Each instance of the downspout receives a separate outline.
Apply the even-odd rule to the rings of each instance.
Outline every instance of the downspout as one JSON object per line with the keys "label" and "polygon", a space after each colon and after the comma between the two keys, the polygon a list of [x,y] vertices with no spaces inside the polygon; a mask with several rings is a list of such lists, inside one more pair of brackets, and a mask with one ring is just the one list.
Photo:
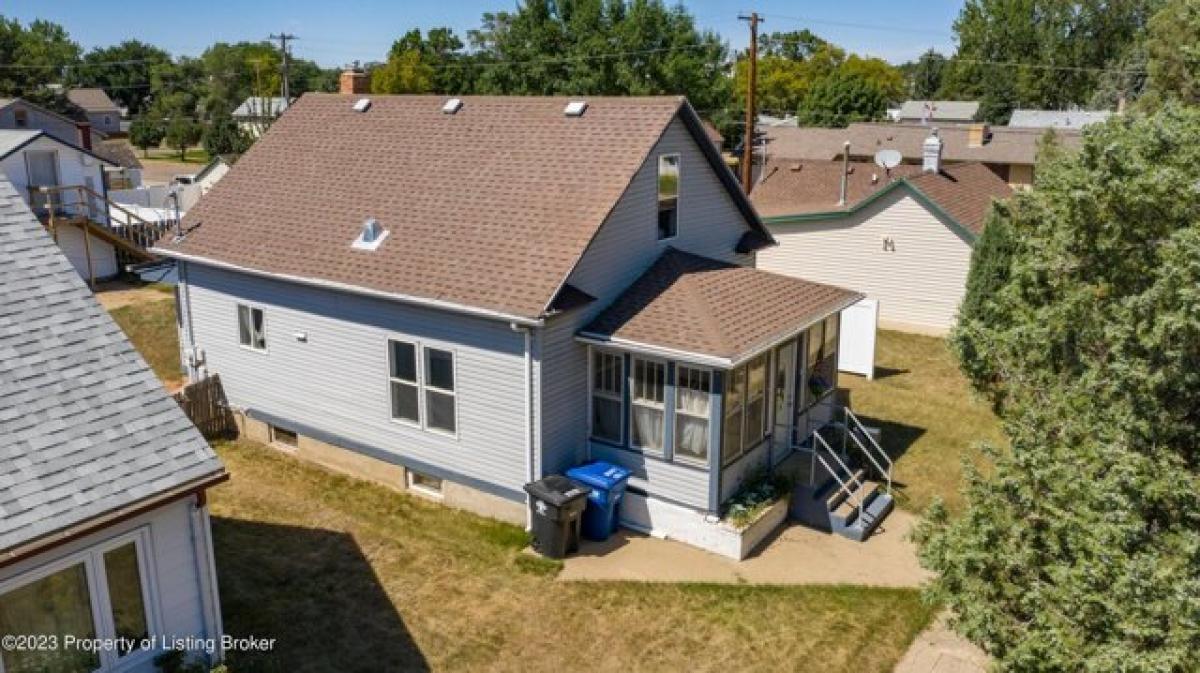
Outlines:
{"label": "downspout", "polygon": [[183,321],[182,332],[181,336],[184,343],[184,355],[189,377],[189,382],[194,383],[200,379],[200,364],[196,359],[196,348],[190,297],[190,284],[187,279],[187,263],[181,260],[176,260],[178,296],[180,304],[177,308]]}
{"label": "downspout", "polygon": [[843,146],[843,154],[842,171],[840,183],[840,195],[838,205],[843,207],[846,203],[848,186],[848,171],[849,153],[851,144],[847,139]]}
{"label": "downspout", "polygon": [[195,496],[195,504],[190,508],[189,517],[197,583],[201,606],[204,639],[215,643],[210,665],[217,665],[224,660],[224,652],[221,646],[223,627],[221,618],[210,523],[206,506],[205,492],[202,491]]}
{"label": "downspout", "polygon": [[[536,480],[535,470],[533,412],[532,334],[530,327],[510,322],[510,327],[513,331],[522,333],[524,338],[524,366],[525,374],[524,378],[525,430],[525,458],[526,476],[528,483]],[[527,493],[526,522],[526,530],[532,530],[532,504]]]}

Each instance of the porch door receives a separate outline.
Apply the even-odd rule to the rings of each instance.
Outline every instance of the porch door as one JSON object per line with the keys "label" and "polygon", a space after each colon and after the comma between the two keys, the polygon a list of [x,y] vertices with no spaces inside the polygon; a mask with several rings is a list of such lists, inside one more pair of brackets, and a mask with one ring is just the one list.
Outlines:
{"label": "porch door", "polygon": [[[27,167],[28,184],[29,188],[40,187],[52,187],[60,185],[56,151],[38,150],[25,152],[25,156]],[[32,204],[36,207],[45,208],[47,201],[47,196],[42,194],[32,195]]]}

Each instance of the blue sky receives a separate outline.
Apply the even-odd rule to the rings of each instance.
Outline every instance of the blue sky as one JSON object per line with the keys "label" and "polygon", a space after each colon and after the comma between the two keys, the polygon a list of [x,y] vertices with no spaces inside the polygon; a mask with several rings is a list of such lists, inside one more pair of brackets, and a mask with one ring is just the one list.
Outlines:
{"label": "blue sky", "polygon": [[[461,35],[478,25],[482,12],[515,8],[516,0],[445,0],[435,1],[337,0],[266,0],[250,2],[164,2],[160,0],[120,0],[114,3],[91,0],[7,0],[0,8],[0,14],[26,21],[41,17],[64,25],[76,41],[88,48],[135,38],[161,46],[174,54],[196,55],[212,42],[260,39],[283,30],[297,35],[293,53],[326,66],[382,59],[393,40],[411,27],[450,26]],[[931,46],[946,52],[953,50],[951,25],[963,4],[962,0],[849,0],[759,0],[755,2],[716,0],[684,2],[701,27],[715,30],[734,48],[744,47],[748,40],[746,25],[737,20],[738,13],[755,9],[766,18],[762,31],[810,30],[850,50],[900,62],[913,58]]]}

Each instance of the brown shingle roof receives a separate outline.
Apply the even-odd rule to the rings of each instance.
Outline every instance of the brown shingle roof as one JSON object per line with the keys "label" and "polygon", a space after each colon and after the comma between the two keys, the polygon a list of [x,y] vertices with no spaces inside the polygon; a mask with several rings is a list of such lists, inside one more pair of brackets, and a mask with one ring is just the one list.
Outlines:
{"label": "brown shingle roof", "polygon": [[[566,117],[563,112],[567,97],[462,97],[463,107],[455,114],[443,113],[444,96],[372,96],[368,112],[352,111],[357,95],[307,94],[297,101],[185,217],[184,227],[199,225],[182,242],[160,241],[162,250],[255,270],[532,318],[541,316],[656,142],[678,113],[698,140],[705,140],[698,119],[681,97],[592,98],[582,118]],[[375,218],[390,234],[374,252],[350,248],[368,217]],[[762,227],[730,174],[728,180],[753,226]],[[715,149],[708,146],[709,160],[726,172]]]}
{"label": "brown shingle roof", "polygon": [[100,112],[115,111],[119,108],[108,96],[102,88],[76,88],[67,90],[66,95],[70,102],[90,112]]}
{"label": "brown shingle roof", "polygon": [[920,166],[903,164],[891,170],[890,180],[884,170],[871,163],[851,162],[847,186],[847,203],[840,207],[838,202],[842,161],[801,161],[776,159],[767,164],[761,181],[751,192],[751,201],[764,217],[779,217],[804,214],[849,212],[861,206],[863,202],[883,190],[904,183],[915,189],[960,225],[977,235],[982,232],[984,219],[993,200],[1011,196],[1012,190],[1008,184],[983,164],[973,162],[945,166],[937,173],[923,173]]}
{"label": "brown shingle roof", "polygon": [[94,140],[92,149],[97,154],[124,168],[139,168],[143,167],[132,146],[126,139]]}
{"label": "brown shingle roof", "polygon": [[582,331],[584,337],[605,341],[613,340],[713,357],[735,363],[752,356],[812,323],[861,299],[863,295],[846,289],[714,260],[670,248],[607,309]]}
{"label": "brown shingle roof", "polygon": [[[922,145],[933,126],[893,123],[854,123],[845,128],[822,128],[787,126],[760,126],[759,131],[765,134],[767,156],[774,158],[829,160],[840,158],[844,141],[851,141],[851,157],[870,161],[879,149],[899,150],[906,160],[921,161]],[[970,147],[968,141],[969,128],[965,126],[942,126],[937,128],[943,143],[943,159],[950,162],[978,161],[988,163],[1035,164],[1039,141],[1045,136],[1046,130],[990,126],[991,140],[979,147]],[[1054,132],[1060,143],[1066,148],[1078,148],[1083,140],[1079,131],[1059,129]]]}

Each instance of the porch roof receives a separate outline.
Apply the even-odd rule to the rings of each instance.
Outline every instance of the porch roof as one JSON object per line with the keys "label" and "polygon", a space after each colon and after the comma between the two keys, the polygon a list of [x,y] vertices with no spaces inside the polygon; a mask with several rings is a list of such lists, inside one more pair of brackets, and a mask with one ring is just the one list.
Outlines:
{"label": "porch roof", "polygon": [[860,300],[865,295],[849,290],[710,259],[670,248],[609,307],[579,333],[580,340],[592,343],[610,344],[651,353],[694,359],[717,365],[734,366],[806,328],[813,323]]}

